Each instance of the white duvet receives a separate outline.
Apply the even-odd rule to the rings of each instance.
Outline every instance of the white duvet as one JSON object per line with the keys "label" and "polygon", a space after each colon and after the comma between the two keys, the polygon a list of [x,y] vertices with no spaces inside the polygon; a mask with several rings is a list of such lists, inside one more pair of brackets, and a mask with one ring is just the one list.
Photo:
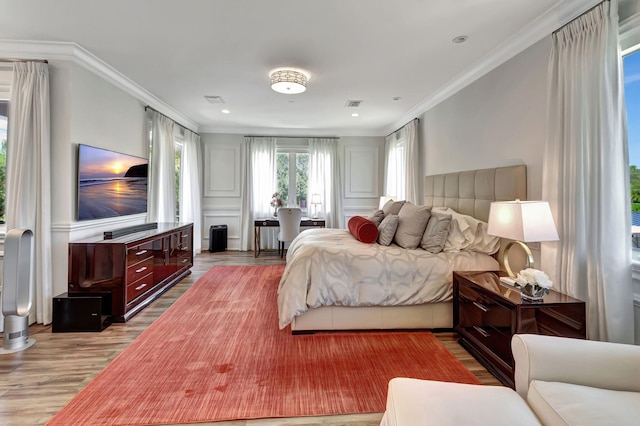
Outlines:
{"label": "white duvet", "polygon": [[292,242],[287,254],[287,264],[279,285],[278,298],[279,325],[281,329],[290,324],[294,317],[314,308],[333,305],[346,306],[380,306],[409,305],[452,300],[452,271],[457,270],[499,270],[499,264],[492,256],[472,251],[448,252],[433,254],[421,249],[407,250],[396,245],[382,246],[376,243],[366,244],[355,239],[347,229],[311,229],[303,232]]}

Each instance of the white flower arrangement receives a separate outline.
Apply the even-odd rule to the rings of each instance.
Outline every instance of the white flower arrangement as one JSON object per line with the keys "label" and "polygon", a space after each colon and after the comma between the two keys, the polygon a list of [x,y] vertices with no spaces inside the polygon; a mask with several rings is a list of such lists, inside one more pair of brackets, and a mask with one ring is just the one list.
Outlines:
{"label": "white flower arrangement", "polygon": [[518,273],[515,279],[515,285],[523,289],[524,292],[529,295],[535,295],[544,293],[549,295],[550,289],[553,285],[553,283],[545,272],[531,268],[527,268]]}

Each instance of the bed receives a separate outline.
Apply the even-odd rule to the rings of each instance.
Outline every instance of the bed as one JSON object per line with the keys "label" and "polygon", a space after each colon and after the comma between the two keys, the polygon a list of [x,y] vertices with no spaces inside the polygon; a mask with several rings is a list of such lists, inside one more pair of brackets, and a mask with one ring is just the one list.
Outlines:
{"label": "bed", "polygon": [[[305,332],[325,330],[452,328],[452,271],[457,270],[498,270],[500,266],[496,257],[470,250],[448,251],[433,254],[421,249],[406,249],[393,244],[389,246],[361,243],[345,229],[316,229],[303,232],[292,242],[287,255],[287,264],[278,288],[278,311],[280,329],[290,325],[292,332]],[[486,222],[491,201],[526,200],[526,166],[520,165],[427,176],[424,179],[424,205],[441,210]]]}

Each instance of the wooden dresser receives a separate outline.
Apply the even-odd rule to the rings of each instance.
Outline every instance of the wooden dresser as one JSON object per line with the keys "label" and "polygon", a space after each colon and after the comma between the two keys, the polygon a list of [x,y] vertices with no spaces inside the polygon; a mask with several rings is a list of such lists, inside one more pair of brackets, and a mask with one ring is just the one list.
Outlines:
{"label": "wooden dresser", "polygon": [[96,292],[110,292],[112,303],[111,310],[112,320],[116,322],[125,322],[189,273],[193,263],[193,224],[178,224],[158,223],[158,228],[133,233],[112,239],[105,239],[98,237],[69,243],[69,262],[68,289],[69,293]]}
{"label": "wooden dresser", "polygon": [[552,291],[539,302],[523,301],[518,290],[501,282],[497,272],[453,272],[453,301],[454,327],[460,336],[459,343],[464,347],[481,363],[505,385],[514,387],[514,362],[511,350],[511,339],[514,334],[522,333],[550,335],[585,339],[586,335],[586,315],[584,302],[566,295]]}

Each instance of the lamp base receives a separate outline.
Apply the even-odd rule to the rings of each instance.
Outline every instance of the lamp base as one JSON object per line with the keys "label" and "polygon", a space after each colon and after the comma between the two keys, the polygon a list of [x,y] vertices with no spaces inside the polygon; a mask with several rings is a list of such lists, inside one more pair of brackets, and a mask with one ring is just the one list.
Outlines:
{"label": "lamp base", "polygon": [[534,261],[533,256],[528,246],[524,242],[518,241],[510,241],[505,247],[503,254],[503,260],[505,269],[509,276],[515,278],[516,274],[514,274],[510,267],[508,258],[508,254],[511,247],[515,245],[519,245],[525,252],[527,256],[525,268],[534,268]]}

